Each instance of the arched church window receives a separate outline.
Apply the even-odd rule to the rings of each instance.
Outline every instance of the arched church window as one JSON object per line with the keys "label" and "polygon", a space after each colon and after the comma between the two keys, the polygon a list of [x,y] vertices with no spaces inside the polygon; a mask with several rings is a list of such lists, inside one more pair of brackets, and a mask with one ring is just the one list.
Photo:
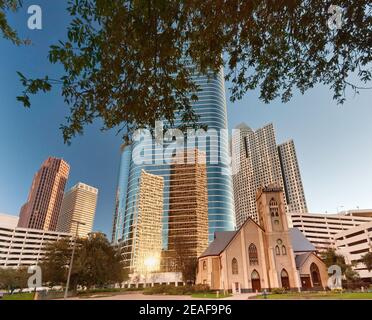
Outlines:
{"label": "arched church window", "polygon": [[258,265],[258,253],[257,248],[253,243],[251,244],[250,245],[248,250],[249,252],[249,259],[250,265]]}
{"label": "arched church window", "polygon": [[272,198],[269,203],[269,206],[272,207],[277,207],[278,205],[278,203],[274,200],[276,199]]}
{"label": "arched church window", "polygon": [[236,258],[233,258],[232,263],[232,274],[236,275],[237,273],[238,275],[238,262]]}
{"label": "arched church window", "polygon": [[203,270],[207,270],[207,262],[205,261],[203,261]]}
{"label": "arched church window", "polygon": [[269,203],[270,216],[271,215],[273,217],[278,217],[279,215],[279,209],[277,201],[273,198],[272,198]]}
{"label": "arched church window", "polygon": [[283,244],[282,249],[282,255],[287,255],[287,251],[285,246]]}
{"label": "arched church window", "polygon": [[278,245],[275,247],[275,249],[276,255],[280,255],[280,249]]}
{"label": "arched church window", "polygon": [[255,270],[254,270],[251,275],[251,279],[254,280],[260,279],[259,273]]}
{"label": "arched church window", "polygon": [[288,274],[286,270],[284,268],[281,272],[281,277],[288,277]]}

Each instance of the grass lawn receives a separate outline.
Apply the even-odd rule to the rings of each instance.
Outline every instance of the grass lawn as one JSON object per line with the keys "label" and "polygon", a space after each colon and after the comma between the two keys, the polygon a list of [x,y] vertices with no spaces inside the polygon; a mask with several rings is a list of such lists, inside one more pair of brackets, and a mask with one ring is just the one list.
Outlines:
{"label": "grass lawn", "polygon": [[20,294],[6,295],[1,299],[4,300],[33,300],[34,298],[34,293],[18,293]]}
{"label": "grass lawn", "polygon": [[[216,299],[217,297],[216,293],[196,293],[191,295],[193,296],[191,297],[195,298],[199,298],[212,299]],[[218,298],[222,299],[223,298],[231,297],[233,295],[229,294],[225,295],[224,294],[220,294]]]}
{"label": "grass lawn", "polygon": [[[268,300],[320,300],[324,299],[339,300],[349,300],[372,299],[372,292],[347,292],[343,293],[321,292],[304,292],[302,293],[297,293],[275,294],[269,294],[267,297]],[[264,299],[263,294],[258,296],[251,298],[253,299]]]}

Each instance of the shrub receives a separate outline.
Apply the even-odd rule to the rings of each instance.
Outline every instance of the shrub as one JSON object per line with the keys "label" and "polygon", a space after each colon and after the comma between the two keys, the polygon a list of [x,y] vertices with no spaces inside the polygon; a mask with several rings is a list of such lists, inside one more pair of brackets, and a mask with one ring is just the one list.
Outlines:
{"label": "shrub", "polygon": [[199,284],[194,286],[195,293],[202,292],[210,291],[210,287],[207,285]]}
{"label": "shrub", "polygon": [[170,285],[160,285],[162,286],[158,286],[145,288],[143,293],[149,295],[157,294],[176,295],[190,295],[196,293],[206,293],[210,292],[210,291],[209,287],[205,285],[185,286],[178,286],[178,287]]}
{"label": "shrub", "polygon": [[334,293],[343,293],[344,290],[340,288],[339,289],[335,289],[331,290],[333,294]]}
{"label": "shrub", "polygon": [[272,294],[282,294],[286,293],[286,289],[284,288],[273,288],[271,291]]}

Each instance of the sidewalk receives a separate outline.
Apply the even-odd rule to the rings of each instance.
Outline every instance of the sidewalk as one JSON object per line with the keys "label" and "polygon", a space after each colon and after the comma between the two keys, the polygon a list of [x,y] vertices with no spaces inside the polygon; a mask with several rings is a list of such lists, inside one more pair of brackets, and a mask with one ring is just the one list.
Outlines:
{"label": "sidewalk", "polygon": [[[181,295],[144,295],[141,293],[136,293],[135,292],[131,293],[123,294],[103,296],[79,297],[70,298],[67,300],[202,300],[207,300],[203,298],[194,298],[190,296]],[[238,294],[228,298],[218,299],[210,299],[213,300],[225,301],[228,300],[248,300],[249,298],[258,295],[255,293],[248,293],[244,294]]]}
{"label": "sidewalk", "polygon": [[252,297],[259,295],[261,294],[259,293],[243,293],[241,294],[237,294],[232,296],[232,297],[222,299],[220,299],[224,301],[227,300],[247,300]]}

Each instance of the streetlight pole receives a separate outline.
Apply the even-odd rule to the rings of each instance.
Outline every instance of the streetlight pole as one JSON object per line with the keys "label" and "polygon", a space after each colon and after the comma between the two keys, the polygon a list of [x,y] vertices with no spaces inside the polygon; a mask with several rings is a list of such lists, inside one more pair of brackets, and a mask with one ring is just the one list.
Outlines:
{"label": "streetlight pole", "polygon": [[70,281],[72,271],[73,263],[76,247],[76,241],[77,243],[79,225],[84,225],[86,224],[79,221],[73,220],[72,219],[72,223],[76,223],[77,224],[75,237],[73,247],[72,254],[70,262],[69,270],[67,280],[64,297],[64,300],[66,300],[68,296],[68,292]]}
{"label": "streetlight pole", "polygon": [[337,214],[339,214],[340,211],[338,210],[344,208],[344,206],[339,206],[335,209],[337,210]]}

